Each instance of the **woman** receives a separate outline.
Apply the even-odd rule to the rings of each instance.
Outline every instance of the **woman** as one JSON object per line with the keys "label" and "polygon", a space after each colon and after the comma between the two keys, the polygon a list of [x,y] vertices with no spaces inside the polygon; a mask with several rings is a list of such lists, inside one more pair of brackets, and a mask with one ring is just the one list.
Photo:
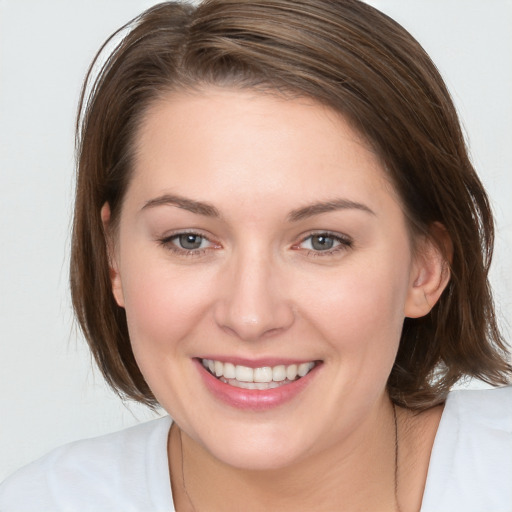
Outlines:
{"label": "woman", "polygon": [[76,314],[104,377],[119,393],[154,408],[159,403],[173,419],[168,417],[116,434],[63,447],[16,474],[0,488],[0,510],[241,510],[512,511],[512,389],[450,393],[451,385],[467,375],[498,385],[508,384],[511,370],[495,320],[487,276],[492,251],[493,225],[486,195],[468,157],[455,111],[441,78],[423,49],[403,28],[368,5],[354,0],[267,0],[256,2],[213,0],[196,7],[172,3],[161,4],[139,16],[82,99],[71,281]]}

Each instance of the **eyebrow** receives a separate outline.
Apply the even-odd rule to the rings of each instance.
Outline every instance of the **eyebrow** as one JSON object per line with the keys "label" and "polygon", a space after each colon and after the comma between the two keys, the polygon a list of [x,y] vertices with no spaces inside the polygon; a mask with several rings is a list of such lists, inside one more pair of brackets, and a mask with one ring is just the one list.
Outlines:
{"label": "eyebrow", "polygon": [[211,217],[220,217],[220,211],[212,205],[210,203],[198,201],[182,197],[183,196],[168,194],[163,195],[146,202],[142,208],[143,210],[165,205],[177,207],[191,212],[195,214]]}
{"label": "eyebrow", "polygon": [[[376,215],[374,211],[362,203],[357,202],[345,199],[336,199],[328,201],[314,203],[291,211],[288,215],[289,222],[296,222],[320,214],[338,210],[354,209],[366,212],[372,215]],[[186,198],[182,196],[170,194],[165,194],[156,198],[147,201],[142,208],[142,210],[165,205],[178,207],[196,214],[210,217],[221,218],[219,210],[210,203],[198,201]]]}
{"label": "eyebrow", "polygon": [[295,222],[320,214],[338,210],[355,209],[368,213],[372,215],[376,215],[376,213],[364,204],[346,199],[336,199],[328,201],[315,203],[292,211],[288,214],[288,221]]}

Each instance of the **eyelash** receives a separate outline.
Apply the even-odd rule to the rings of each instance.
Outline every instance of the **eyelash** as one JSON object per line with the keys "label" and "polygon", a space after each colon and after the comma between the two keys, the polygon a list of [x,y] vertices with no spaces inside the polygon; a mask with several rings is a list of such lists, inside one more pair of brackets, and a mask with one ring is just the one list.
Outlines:
{"label": "eyelash", "polygon": [[[311,233],[292,246],[293,250],[301,250],[300,245],[314,237],[323,237],[331,239],[339,243],[334,248],[326,250],[321,250],[307,249],[306,254],[311,257],[320,257],[331,256],[339,252],[349,249],[353,246],[353,242],[349,237],[331,232],[325,231]],[[158,243],[166,249],[180,256],[191,257],[204,255],[212,246],[196,249],[188,249],[180,248],[173,242],[181,236],[196,236],[212,244],[215,249],[221,246],[213,242],[203,234],[193,231],[185,231],[172,234],[168,236],[157,239]]]}
{"label": "eyelash", "polygon": [[177,239],[181,236],[194,236],[199,237],[213,245],[214,247],[219,244],[213,243],[210,239],[203,234],[193,231],[185,231],[181,232],[175,233],[157,240],[161,246],[170,251],[180,256],[191,257],[200,256],[207,252],[211,247],[208,247],[196,249],[187,249],[181,248],[172,242]]}
{"label": "eyelash", "polygon": [[331,239],[340,244],[331,249],[320,251],[322,250],[315,250],[307,249],[307,255],[311,257],[320,257],[331,256],[337,253],[344,251],[353,247],[353,241],[349,237],[335,233],[326,231],[322,231],[311,233],[302,239],[299,243],[292,246],[293,249],[300,250],[299,246],[309,239],[316,237],[323,237]]}

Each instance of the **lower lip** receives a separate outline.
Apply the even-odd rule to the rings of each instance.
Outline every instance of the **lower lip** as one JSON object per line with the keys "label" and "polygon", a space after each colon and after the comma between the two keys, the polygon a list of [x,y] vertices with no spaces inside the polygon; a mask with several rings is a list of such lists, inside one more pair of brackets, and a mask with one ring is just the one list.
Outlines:
{"label": "lower lip", "polygon": [[218,399],[232,407],[239,409],[257,411],[264,411],[278,407],[292,400],[307,387],[317,373],[321,365],[317,364],[307,375],[288,384],[282,385],[276,388],[265,390],[258,390],[238,388],[223,382],[214,376],[202,366],[202,362],[196,359],[194,361],[206,386],[211,393]]}

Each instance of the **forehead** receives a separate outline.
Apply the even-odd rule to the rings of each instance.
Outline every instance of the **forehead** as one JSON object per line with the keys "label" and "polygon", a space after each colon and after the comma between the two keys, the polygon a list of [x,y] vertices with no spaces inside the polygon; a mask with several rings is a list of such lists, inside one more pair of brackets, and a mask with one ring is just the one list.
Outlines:
{"label": "forehead", "polygon": [[146,114],[136,139],[136,157],[131,188],[139,197],[166,193],[193,194],[196,198],[220,201],[232,201],[235,194],[238,205],[250,203],[256,206],[259,199],[277,198],[280,204],[329,200],[333,195],[347,198],[354,201],[371,200],[378,203],[383,194],[394,197],[394,193],[380,160],[365,141],[340,114],[307,98],[288,99],[280,96],[253,92],[210,88],[194,94],[172,93],[153,104]]}

